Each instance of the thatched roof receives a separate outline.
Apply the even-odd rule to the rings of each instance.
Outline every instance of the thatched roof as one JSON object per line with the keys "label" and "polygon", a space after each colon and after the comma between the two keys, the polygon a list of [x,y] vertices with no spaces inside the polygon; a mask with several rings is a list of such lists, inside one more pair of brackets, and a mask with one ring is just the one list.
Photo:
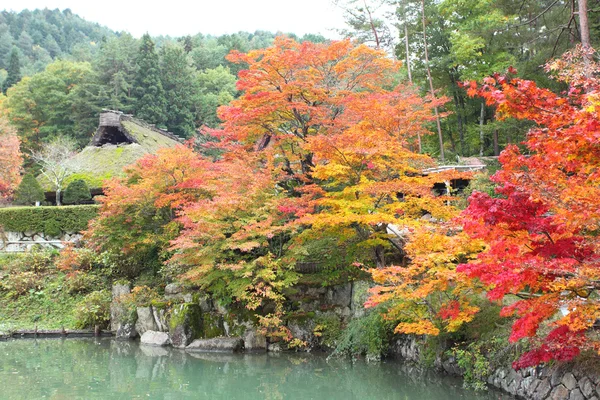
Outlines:
{"label": "thatched roof", "polygon": [[[173,147],[181,143],[180,139],[172,133],[162,130],[132,116],[115,111],[105,111],[100,116],[100,124],[90,144],[86,147],[71,160],[73,173],[67,180],[84,179],[92,189],[101,187],[105,179],[122,174],[123,168],[128,165],[132,164],[146,154],[155,153],[159,148]],[[49,185],[41,178],[40,182],[46,189],[50,189]]]}

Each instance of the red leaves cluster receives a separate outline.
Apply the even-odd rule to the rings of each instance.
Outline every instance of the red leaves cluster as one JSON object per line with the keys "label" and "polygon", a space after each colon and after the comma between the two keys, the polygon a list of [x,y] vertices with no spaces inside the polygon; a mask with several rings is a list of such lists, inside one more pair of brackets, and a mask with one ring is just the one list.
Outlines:
{"label": "red leaves cluster", "polygon": [[[489,77],[479,89],[470,85],[470,94],[477,93],[496,106],[500,116],[532,120],[537,126],[530,131],[523,148],[511,145],[501,154],[502,169],[492,179],[499,185],[498,194],[502,197],[494,199],[482,193],[475,193],[462,217],[464,228],[472,236],[488,243],[488,249],[479,255],[477,261],[460,266],[458,270],[479,279],[489,287],[488,297],[493,300],[503,299],[510,294],[522,298],[504,309],[503,314],[517,316],[510,339],[536,338],[540,340],[537,349],[525,354],[514,366],[522,367],[553,359],[568,360],[584,349],[600,349],[600,344],[593,333],[592,326],[600,315],[600,303],[597,299],[600,275],[600,245],[597,239],[600,230],[600,86],[593,80],[578,79],[570,81],[570,91],[560,96],[533,83],[510,76]],[[568,59],[550,67],[574,65],[573,56],[568,54]],[[542,332],[548,328],[554,329],[548,335]]]}

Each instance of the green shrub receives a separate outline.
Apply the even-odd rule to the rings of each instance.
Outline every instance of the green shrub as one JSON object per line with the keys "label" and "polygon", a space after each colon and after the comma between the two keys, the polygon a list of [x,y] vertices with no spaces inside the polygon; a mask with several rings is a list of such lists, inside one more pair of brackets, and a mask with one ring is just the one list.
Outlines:
{"label": "green shrub", "polygon": [[329,348],[335,348],[342,333],[342,323],[339,317],[335,315],[322,315],[315,318],[315,327],[313,331],[314,335],[320,339],[321,344]]}
{"label": "green shrub", "polygon": [[71,182],[67,187],[64,193],[63,198],[63,204],[80,204],[91,200],[91,194],[88,186],[84,180],[79,179]]}
{"label": "green shrub", "polygon": [[30,271],[36,273],[41,273],[45,272],[52,267],[56,255],[58,254],[56,250],[52,249],[45,249],[38,246],[34,246],[27,251],[13,256],[5,266],[5,269],[14,273],[17,272],[23,272]]}
{"label": "green shrub", "polygon": [[23,178],[15,194],[15,198],[14,203],[20,205],[33,205],[37,202],[43,202],[45,198],[44,192],[41,186],[33,174],[26,174]]}
{"label": "green shrub", "polygon": [[487,390],[487,379],[491,371],[491,366],[490,362],[482,350],[484,344],[477,342],[473,342],[464,347],[457,346],[447,352],[447,356],[454,356],[458,365],[463,371],[463,377],[464,379],[463,386],[468,389],[479,390]]}
{"label": "green shrub", "polygon": [[14,273],[7,276],[0,282],[0,286],[3,290],[8,292],[11,297],[16,298],[30,292],[34,292],[42,289],[43,285],[43,277],[32,271],[26,271],[24,272]]}
{"label": "green shrub", "polygon": [[72,273],[67,275],[65,282],[67,291],[71,294],[84,293],[90,292],[94,289],[98,288],[102,282],[100,278],[97,275],[86,272],[80,271],[75,271]]}
{"label": "green shrub", "polygon": [[375,309],[362,317],[351,320],[347,327],[342,333],[337,346],[334,352],[335,355],[344,355],[354,357],[366,355],[367,360],[378,360],[387,353],[396,323],[394,321],[386,320],[379,309]]}
{"label": "green shrub", "polygon": [[57,233],[74,232],[80,232],[87,228],[88,221],[97,216],[99,206],[95,205],[78,205],[80,206],[58,207],[54,206],[50,207],[13,207],[0,209],[0,225],[5,231],[12,232],[42,232],[54,236],[58,236]]}
{"label": "green shrub", "polygon": [[111,296],[110,292],[106,290],[94,291],[87,295],[75,308],[75,321],[76,327],[81,329],[88,328],[92,328],[97,325],[101,328],[107,327],[110,320],[110,310]]}

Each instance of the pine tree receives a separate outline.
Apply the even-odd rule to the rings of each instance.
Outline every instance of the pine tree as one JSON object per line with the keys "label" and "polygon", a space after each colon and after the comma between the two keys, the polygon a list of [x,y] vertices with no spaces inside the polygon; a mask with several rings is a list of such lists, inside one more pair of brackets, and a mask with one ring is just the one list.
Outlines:
{"label": "pine tree", "polygon": [[14,46],[11,52],[10,57],[8,68],[8,74],[3,86],[4,93],[6,93],[6,90],[15,84],[21,79],[20,65],[19,50]]}
{"label": "pine tree", "polygon": [[194,78],[194,70],[190,67],[187,54],[182,46],[171,45],[164,47],[161,52],[161,79],[167,101],[167,115],[166,124],[168,129],[179,135],[187,138],[193,135],[195,128],[194,113],[193,111],[195,87],[197,84]]}
{"label": "pine tree", "polygon": [[155,44],[147,33],[142,37],[136,61],[137,67],[133,88],[133,94],[135,98],[135,116],[146,121],[159,125],[163,125],[166,121],[166,103],[165,93],[161,83],[159,63],[159,57],[155,50]]}
{"label": "pine tree", "polygon": [[37,180],[34,175],[29,173],[24,176],[16,192],[15,197],[14,203],[20,205],[31,205],[37,202],[43,202],[45,199],[44,191]]}

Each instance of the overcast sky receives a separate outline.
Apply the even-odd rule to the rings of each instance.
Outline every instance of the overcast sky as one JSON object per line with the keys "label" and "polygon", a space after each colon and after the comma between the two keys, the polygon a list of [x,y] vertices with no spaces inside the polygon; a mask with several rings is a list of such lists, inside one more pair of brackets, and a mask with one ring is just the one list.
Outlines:
{"label": "overcast sky", "polygon": [[175,0],[157,1],[104,0],[100,1],[80,0],[3,0],[0,4],[1,8],[16,11],[39,8],[60,9],[70,8],[75,13],[89,21],[100,23],[116,31],[127,31],[138,38],[147,31],[153,36],[163,35],[178,36],[200,33],[217,35],[242,31],[252,32],[256,30],[291,32],[300,35],[307,33],[319,33],[329,38],[338,38],[335,29],[343,28],[344,24],[341,10],[333,5],[331,0]]}

